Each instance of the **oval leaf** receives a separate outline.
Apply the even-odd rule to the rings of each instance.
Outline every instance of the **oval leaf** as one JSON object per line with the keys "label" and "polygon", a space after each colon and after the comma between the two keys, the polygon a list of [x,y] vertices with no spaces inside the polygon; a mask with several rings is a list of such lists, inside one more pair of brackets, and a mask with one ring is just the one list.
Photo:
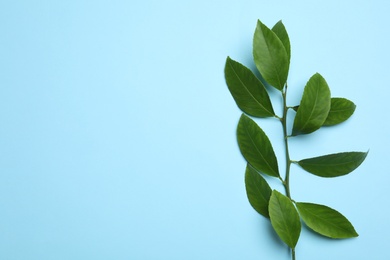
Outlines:
{"label": "oval leaf", "polygon": [[289,61],[287,53],[285,48],[282,42],[277,35],[260,21],[258,21],[254,36],[253,43],[253,53],[254,59],[256,66],[264,79],[271,85],[278,89],[278,90],[282,90],[287,80],[289,67]]}
{"label": "oval leaf", "polygon": [[312,76],[306,85],[304,91],[298,110],[294,120],[292,134],[293,136],[301,134],[307,134],[311,133],[315,131],[321,127],[325,121],[328,115],[330,108],[331,101],[329,88],[324,78],[320,74],[316,73],[316,74]]}
{"label": "oval leaf", "polygon": [[280,39],[282,43],[285,48],[287,54],[288,60],[290,63],[291,55],[291,47],[289,37],[286,29],[282,21],[280,21],[276,23],[272,29],[272,30],[278,37]]}
{"label": "oval leaf", "polygon": [[273,189],[269,204],[269,212],[271,223],[274,229],[280,238],[291,248],[295,248],[299,238],[301,230],[301,224],[300,219],[298,213],[291,200],[287,197]]}
{"label": "oval leaf", "polygon": [[240,119],[238,125],[237,130],[237,134],[238,144],[242,154],[247,161],[257,170],[274,177],[279,177],[279,173],[277,159],[271,144],[268,138],[262,129],[250,118],[243,114]]}
{"label": "oval leaf", "polygon": [[347,99],[343,98],[331,98],[331,105],[329,113],[323,125],[326,126],[330,126],[335,125],[341,123],[345,121],[354,113],[356,106],[353,102]]}
{"label": "oval leaf", "polygon": [[225,76],[226,82],[231,93],[239,108],[244,112],[250,115],[257,117],[273,117],[275,114],[268,94],[264,86],[256,76],[247,68],[241,64],[235,61],[228,57],[226,61],[225,70]]}
{"label": "oval leaf", "polygon": [[309,228],[322,235],[332,238],[346,238],[357,237],[358,235],[353,226],[346,217],[337,211],[329,207],[322,205],[310,203],[304,203],[298,202],[296,205],[302,219]]}
{"label": "oval leaf", "polygon": [[269,218],[269,214],[268,209],[269,201],[272,191],[270,187],[266,181],[253,167],[248,164],[246,169],[245,176],[245,183],[247,196],[250,203],[255,210],[260,214],[268,218]]}
{"label": "oval leaf", "polygon": [[317,157],[306,159],[299,161],[298,164],[305,170],[315,175],[323,177],[335,177],[345,175],[353,171],[363,162],[367,155],[367,152],[346,152],[340,153],[333,154]]}

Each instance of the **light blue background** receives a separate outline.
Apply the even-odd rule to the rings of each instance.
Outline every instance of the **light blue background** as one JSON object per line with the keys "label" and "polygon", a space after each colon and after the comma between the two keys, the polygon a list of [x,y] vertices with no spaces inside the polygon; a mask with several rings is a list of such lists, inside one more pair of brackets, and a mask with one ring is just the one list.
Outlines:
{"label": "light blue background", "polygon": [[[326,78],[334,96],[346,97],[358,104],[354,116],[344,124],[291,140],[291,159],[300,159],[329,153],[354,150],[371,152],[362,166],[348,176],[334,179],[324,179],[313,176],[293,166],[291,180],[292,196],[298,201],[309,201],[328,205],[339,210],[351,220],[360,235],[357,239],[334,241],[320,237],[304,229],[297,247],[297,259],[390,259],[388,246],[390,227],[389,216],[389,115],[389,75],[390,5],[385,1],[265,1],[261,0],[187,1],[170,0],[166,1],[14,1],[2,0],[0,4],[0,259],[8,260],[115,259],[290,259],[289,252],[270,228],[269,222],[254,211],[247,201],[243,180],[245,164],[236,144],[235,129],[240,114],[224,82],[223,68],[227,55],[252,68],[252,39],[257,19],[270,26],[282,19],[289,33],[292,46],[292,57],[289,81],[289,105],[298,105],[304,85],[312,74],[319,72]],[[267,119],[259,122],[272,140],[277,154],[282,155],[281,128],[277,120]],[[281,99],[272,91],[275,108]],[[277,183],[270,181],[274,187],[280,189]]]}

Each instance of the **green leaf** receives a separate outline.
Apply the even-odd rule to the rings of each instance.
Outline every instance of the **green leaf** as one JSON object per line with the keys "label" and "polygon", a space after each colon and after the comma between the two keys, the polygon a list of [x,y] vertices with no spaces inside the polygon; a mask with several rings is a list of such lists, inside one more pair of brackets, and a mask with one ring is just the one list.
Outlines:
{"label": "green leaf", "polygon": [[335,177],[345,175],[353,171],[363,162],[367,155],[367,152],[345,152],[341,153],[331,154],[323,156],[306,159],[299,161],[298,164],[305,170],[315,175],[323,177]]}
{"label": "green leaf", "polygon": [[242,114],[238,124],[237,130],[237,134],[238,144],[242,154],[247,161],[257,170],[274,177],[279,177],[279,173],[277,159],[270,141],[267,136],[264,132],[253,120],[246,116],[247,115]]}
{"label": "green leaf", "polygon": [[278,89],[278,90],[282,90],[287,80],[289,68],[289,61],[287,52],[285,47],[282,42],[277,35],[260,21],[258,21],[254,36],[253,43],[253,53],[254,59],[256,66],[264,79],[271,85]]}
{"label": "green leaf", "polygon": [[268,218],[269,218],[269,214],[268,209],[269,201],[272,191],[270,187],[266,181],[252,166],[248,164],[246,168],[245,177],[245,183],[247,196],[250,203],[255,210],[260,214]]}
{"label": "green leaf", "polygon": [[330,108],[331,101],[329,88],[324,78],[320,74],[316,73],[316,74],[312,76],[306,85],[304,91],[301,101],[294,120],[292,134],[293,136],[301,134],[307,134],[311,133],[315,131],[321,127],[325,121],[328,115]]}
{"label": "green leaf", "polygon": [[301,224],[300,219],[298,213],[291,200],[287,197],[273,189],[269,204],[269,212],[271,223],[274,229],[280,238],[291,248],[295,248],[299,238],[301,230]]}
{"label": "green leaf", "polygon": [[358,235],[353,226],[346,217],[337,211],[329,207],[323,205],[308,203],[297,202],[296,205],[302,219],[306,224],[310,228],[321,235],[326,236],[332,238],[346,238],[357,237]]}
{"label": "green leaf", "polygon": [[228,57],[226,61],[225,70],[225,76],[226,82],[231,93],[239,108],[244,112],[250,115],[257,117],[273,117],[275,114],[268,94],[264,86],[258,78],[247,68],[241,64],[235,61]]}
{"label": "green leaf", "polygon": [[285,48],[287,54],[288,60],[290,63],[291,55],[291,47],[289,37],[286,29],[282,21],[280,21],[276,23],[272,29],[272,30],[278,37],[280,39],[282,43]]}
{"label": "green leaf", "polygon": [[335,125],[341,123],[345,121],[354,113],[356,106],[353,102],[347,99],[343,98],[332,98],[331,101],[331,105],[329,113],[323,125],[326,126],[330,126]]}

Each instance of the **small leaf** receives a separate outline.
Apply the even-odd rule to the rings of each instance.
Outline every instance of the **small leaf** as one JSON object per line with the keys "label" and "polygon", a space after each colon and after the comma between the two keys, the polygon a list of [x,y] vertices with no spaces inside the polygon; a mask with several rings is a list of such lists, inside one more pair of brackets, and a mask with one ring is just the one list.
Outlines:
{"label": "small leaf", "polygon": [[345,152],[341,153],[331,154],[323,156],[306,159],[299,161],[298,164],[305,170],[315,175],[323,177],[335,177],[345,175],[353,171],[363,162],[367,155],[367,152]]}
{"label": "small leaf", "polygon": [[272,29],[272,30],[278,37],[280,39],[282,43],[285,48],[287,54],[288,60],[290,63],[291,55],[291,47],[289,37],[286,29],[282,21],[280,21],[276,23]]}
{"label": "small leaf", "polygon": [[260,214],[268,218],[269,218],[269,214],[268,209],[269,201],[272,191],[266,180],[251,166],[248,164],[246,168],[245,177],[245,183],[247,196],[250,203],[255,210]]}
{"label": "small leaf", "polygon": [[253,120],[246,116],[247,115],[242,114],[238,124],[237,130],[237,134],[238,144],[242,154],[247,161],[257,170],[274,177],[279,177],[279,173],[277,159],[270,141],[267,136],[264,132]]}
{"label": "small leaf", "polygon": [[301,224],[300,219],[298,213],[291,200],[287,197],[273,189],[269,204],[269,212],[271,223],[274,229],[280,238],[291,248],[295,248],[299,238],[301,230]]}
{"label": "small leaf", "polygon": [[276,34],[262,23],[263,22],[258,21],[254,36],[253,43],[253,54],[255,63],[259,71],[264,79],[271,85],[279,90],[282,90],[287,80],[289,68],[289,61],[287,52],[282,42]]}
{"label": "small leaf", "polygon": [[228,57],[226,61],[225,70],[225,76],[226,82],[231,93],[239,108],[244,112],[250,115],[257,117],[272,117],[275,115],[270,99],[266,90],[264,86],[258,78],[247,68],[241,64],[235,61]]}
{"label": "small leaf", "polygon": [[354,113],[356,106],[353,102],[347,99],[343,98],[331,98],[331,105],[329,113],[323,125],[326,126],[330,126],[338,124],[345,121]]}
{"label": "small leaf", "polygon": [[296,205],[302,219],[306,224],[310,228],[321,235],[326,236],[332,238],[346,238],[357,237],[358,235],[353,226],[346,217],[337,211],[329,207],[322,205],[310,203],[306,203],[298,202]]}
{"label": "small leaf", "polygon": [[324,78],[320,74],[316,73],[316,74],[312,76],[306,85],[304,91],[300,105],[294,120],[292,134],[293,136],[301,134],[307,134],[311,133],[315,131],[321,127],[325,121],[328,115],[330,108],[331,101],[329,88]]}

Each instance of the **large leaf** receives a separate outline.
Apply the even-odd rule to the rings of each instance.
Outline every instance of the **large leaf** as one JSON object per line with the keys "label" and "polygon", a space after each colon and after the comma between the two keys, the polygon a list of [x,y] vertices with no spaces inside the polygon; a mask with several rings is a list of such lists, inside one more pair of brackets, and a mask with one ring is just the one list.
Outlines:
{"label": "large leaf", "polygon": [[275,114],[269,97],[267,92],[265,88],[259,79],[247,68],[241,64],[235,61],[228,57],[226,61],[225,70],[225,76],[226,82],[231,93],[239,108],[244,112],[250,115],[257,117],[273,117]]}
{"label": "large leaf", "polygon": [[346,152],[342,153],[339,153],[316,157],[302,160],[297,163],[305,170],[315,175],[323,177],[335,177],[345,175],[353,171],[363,162],[367,155],[367,152]]}
{"label": "large leaf", "polygon": [[271,223],[274,229],[280,238],[291,248],[295,248],[299,238],[301,230],[301,224],[300,219],[298,213],[291,200],[287,197],[273,189],[269,204],[269,212]]}
{"label": "large leaf", "polygon": [[332,238],[346,238],[357,237],[358,235],[353,226],[346,217],[337,211],[329,207],[322,205],[310,203],[306,203],[298,202],[296,205],[299,211],[301,217],[308,227],[320,234]]}
{"label": "large leaf", "polygon": [[278,37],[280,39],[282,43],[285,48],[287,54],[288,60],[290,63],[291,55],[291,47],[289,37],[286,29],[282,21],[280,21],[276,23],[272,29],[272,30]]}
{"label": "large leaf", "polygon": [[247,115],[242,114],[238,124],[237,130],[237,134],[238,144],[242,154],[247,161],[257,170],[274,177],[279,177],[279,173],[277,159],[274,152],[273,148],[269,139],[261,128],[251,119]]}
{"label": "large leaf", "polygon": [[321,127],[325,121],[328,115],[330,108],[331,101],[330,92],[329,88],[324,78],[320,74],[316,73],[316,74],[312,76],[305,86],[304,92],[296,115],[294,120],[292,134],[293,136],[301,134],[308,134],[313,132]]}
{"label": "large leaf", "polygon": [[343,98],[331,98],[331,105],[329,113],[323,125],[326,126],[330,126],[335,125],[341,123],[345,121],[354,113],[356,106],[353,102],[347,99]]}
{"label": "large leaf", "polygon": [[269,214],[268,209],[269,201],[272,191],[270,187],[266,181],[253,167],[248,164],[246,168],[245,177],[245,183],[247,196],[250,203],[255,210],[260,214],[268,218],[269,218]]}
{"label": "large leaf", "polygon": [[282,42],[277,35],[260,21],[258,21],[254,36],[253,45],[253,54],[255,63],[258,69],[262,76],[269,84],[273,86],[279,90],[282,90],[287,80],[289,68],[289,61],[287,52]]}

